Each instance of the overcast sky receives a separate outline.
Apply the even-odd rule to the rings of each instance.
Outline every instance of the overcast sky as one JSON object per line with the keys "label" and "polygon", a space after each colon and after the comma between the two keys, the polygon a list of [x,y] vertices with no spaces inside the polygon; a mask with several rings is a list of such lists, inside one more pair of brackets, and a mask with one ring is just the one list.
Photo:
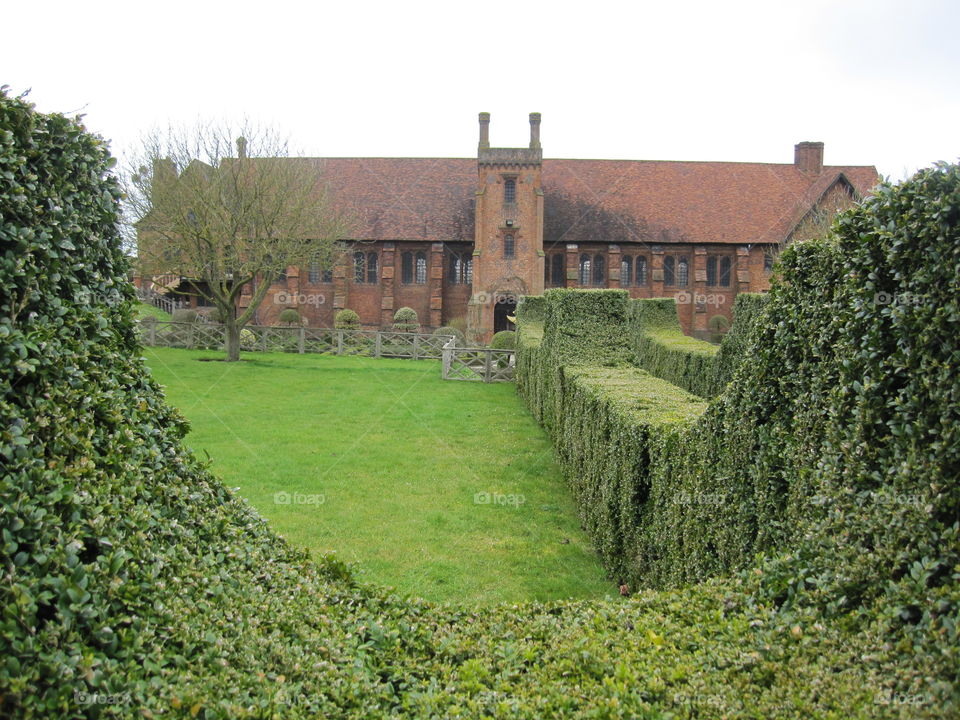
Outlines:
{"label": "overcast sky", "polygon": [[791,162],[796,141],[824,140],[826,164],[872,165],[895,180],[938,159],[956,161],[960,155],[960,3],[955,0],[809,0],[805,2],[548,2],[298,2],[45,2],[8,3],[3,10],[4,37],[0,49],[0,79],[15,95],[25,90],[41,110],[84,114],[87,127],[109,139],[118,155],[154,126],[245,116],[280,127],[306,155],[475,157],[478,111],[492,112],[491,141],[495,147],[527,144],[529,111],[543,113],[542,144],[547,157]]}

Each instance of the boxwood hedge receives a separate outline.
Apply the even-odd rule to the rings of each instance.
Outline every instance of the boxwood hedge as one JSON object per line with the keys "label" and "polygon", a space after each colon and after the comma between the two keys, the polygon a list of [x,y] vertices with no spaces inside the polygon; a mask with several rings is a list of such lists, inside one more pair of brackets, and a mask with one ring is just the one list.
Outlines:
{"label": "boxwood hedge", "polygon": [[[359,584],[336,558],[310,559],[275,535],[248,505],[220,483],[183,445],[188,423],[166,403],[142,362],[134,328],[134,298],[116,228],[118,194],[105,144],[67,117],[37,114],[30,105],[0,92],[0,387],[0,716],[16,718],[698,718],[810,718],[941,717],[955,711],[942,684],[955,660],[954,578],[939,565],[957,543],[937,531],[955,509],[936,496],[898,552],[930,554],[937,564],[910,565],[879,596],[918,607],[889,617],[901,634],[851,632],[840,622],[800,614],[831,593],[829,569],[843,538],[823,535],[824,552],[777,556],[747,575],[601,602],[552,602],[478,608],[438,606]],[[636,383],[661,410],[648,426],[684,427],[699,410],[699,401],[629,366],[623,345],[600,353],[605,365],[589,364],[590,342],[552,341],[571,361],[549,381],[577,385],[577,403],[601,403],[610,392],[604,382]],[[938,379],[919,400],[948,399],[953,374],[920,343],[916,355],[897,362],[924,364]],[[625,428],[641,413],[628,392],[615,395]],[[955,462],[955,430],[945,423],[935,437],[946,442],[943,463]],[[941,473],[917,440],[913,462],[930,462],[924,481]],[[861,552],[864,519],[857,515],[847,539]],[[957,315],[951,305],[932,327],[950,330]],[[817,522],[842,522],[825,501]],[[868,384],[861,396],[836,398],[857,405],[872,402]],[[839,454],[853,447],[841,433],[829,445]],[[847,496],[830,485],[818,490],[835,503]],[[610,305],[607,318],[625,324],[626,315]],[[846,467],[830,454],[823,473]],[[925,649],[927,664],[905,662]],[[521,348],[537,334],[521,329]],[[675,418],[673,403],[688,409]]]}
{"label": "boxwood hedge", "polygon": [[638,364],[652,374],[702,397],[713,397],[717,392],[717,346],[685,335],[681,330],[673,297],[672,298],[636,299],[630,301],[629,310],[631,333]]}
{"label": "boxwood hedge", "polygon": [[[751,587],[787,617],[841,618],[903,653],[898,679],[912,692],[931,695],[953,708],[957,697],[960,554],[960,381],[960,170],[946,164],[923,172],[899,186],[882,186],[873,198],[842,216],[829,237],[792,246],[781,257],[781,277],[765,300],[746,298],[739,308],[750,333],[732,333],[718,373],[735,380],[691,423],[657,423],[663,408],[629,418],[622,408],[647,397],[643,382],[625,383],[623,373],[599,378],[589,375],[623,356],[622,319],[611,296],[567,290],[546,293],[542,343],[521,324],[518,388],[552,435],[591,532],[611,574],[635,586],[676,587],[712,576],[748,571]],[[690,400],[661,390],[656,393],[680,412]],[[590,350],[580,354],[565,350],[572,345]]]}

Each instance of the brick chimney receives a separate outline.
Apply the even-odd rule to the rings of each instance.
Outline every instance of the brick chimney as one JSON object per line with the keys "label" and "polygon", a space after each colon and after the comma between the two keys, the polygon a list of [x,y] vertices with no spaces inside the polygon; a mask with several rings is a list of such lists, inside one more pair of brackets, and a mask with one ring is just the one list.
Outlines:
{"label": "brick chimney", "polygon": [[489,135],[490,112],[480,112],[479,117],[480,134],[479,139],[479,149],[490,149]]}
{"label": "brick chimney", "polygon": [[795,145],[795,158],[794,163],[797,168],[803,172],[807,173],[818,174],[822,171],[823,165],[823,158],[824,142],[816,142],[804,141]]}
{"label": "brick chimney", "polygon": [[247,159],[247,142],[245,138],[241,136],[237,138],[236,143],[238,158],[241,159]]}
{"label": "brick chimney", "polygon": [[537,149],[541,148],[540,137],[540,132],[541,114],[535,112],[529,114],[530,130],[530,149]]}

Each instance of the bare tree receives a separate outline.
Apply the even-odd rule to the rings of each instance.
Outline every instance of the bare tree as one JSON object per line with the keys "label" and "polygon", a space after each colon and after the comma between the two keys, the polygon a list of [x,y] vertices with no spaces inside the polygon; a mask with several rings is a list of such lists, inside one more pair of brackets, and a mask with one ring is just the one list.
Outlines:
{"label": "bare tree", "polygon": [[[290,156],[288,142],[275,131],[246,125],[238,130],[219,125],[208,124],[189,129],[173,129],[148,135],[124,174],[128,214],[136,229],[139,264],[141,274],[189,280],[200,294],[216,307],[226,330],[227,361],[239,360],[240,334],[266,296],[273,280],[290,266],[304,266],[314,261],[331,266],[338,241],[349,236],[349,221],[334,210],[317,160]],[[241,310],[238,306],[241,295],[249,295],[249,303]]]}

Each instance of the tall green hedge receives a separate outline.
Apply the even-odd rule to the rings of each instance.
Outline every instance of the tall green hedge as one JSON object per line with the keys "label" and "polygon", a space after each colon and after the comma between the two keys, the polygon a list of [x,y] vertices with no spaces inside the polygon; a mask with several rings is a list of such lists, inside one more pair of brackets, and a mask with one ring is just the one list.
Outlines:
{"label": "tall green hedge", "polygon": [[670,298],[638,299],[630,301],[629,311],[631,335],[639,366],[653,374],[702,397],[713,397],[717,391],[716,362],[717,346],[685,335],[681,330],[674,299]]}
{"label": "tall green hedge", "polygon": [[[958,629],[960,562],[960,243],[960,169],[941,165],[897,186],[883,186],[872,199],[841,217],[828,238],[794,245],[781,256],[782,277],[765,300],[745,300],[740,308],[752,334],[732,336],[720,372],[735,378],[696,421],[685,427],[651,427],[644,413],[624,423],[621,405],[645,396],[639,387],[622,388],[622,378],[584,380],[588,355],[550,352],[552,347],[600,348],[592,365],[598,369],[623,350],[607,306],[592,307],[590,293],[560,304],[549,297],[543,343],[520,344],[518,386],[552,433],[572,485],[599,519],[588,525],[611,573],[648,588],[674,586],[751,567],[759,553],[767,558],[749,575],[759,594],[788,616],[851,617],[911,657],[903,671],[911,685],[955,702],[960,640]],[[550,325],[556,305],[595,315]],[[643,518],[654,518],[645,538],[628,529],[643,526]],[[665,401],[684,407],[677,397],[662,392]],[[649,491],[658,485],[666,490],[660,497]],[[625,472],[621,457],[635,460]]]}
{"label": "tall green hedge", "polygon": [[724,334],[716,359],[715,382],[715,393],[720,393],[733,378],[738,368],[749,355],[749,341],[759,325],[769,322],[766,311],[769,295],[760,293],[739,293],[734,300],[733,309],[734,322],[728,332]]}

